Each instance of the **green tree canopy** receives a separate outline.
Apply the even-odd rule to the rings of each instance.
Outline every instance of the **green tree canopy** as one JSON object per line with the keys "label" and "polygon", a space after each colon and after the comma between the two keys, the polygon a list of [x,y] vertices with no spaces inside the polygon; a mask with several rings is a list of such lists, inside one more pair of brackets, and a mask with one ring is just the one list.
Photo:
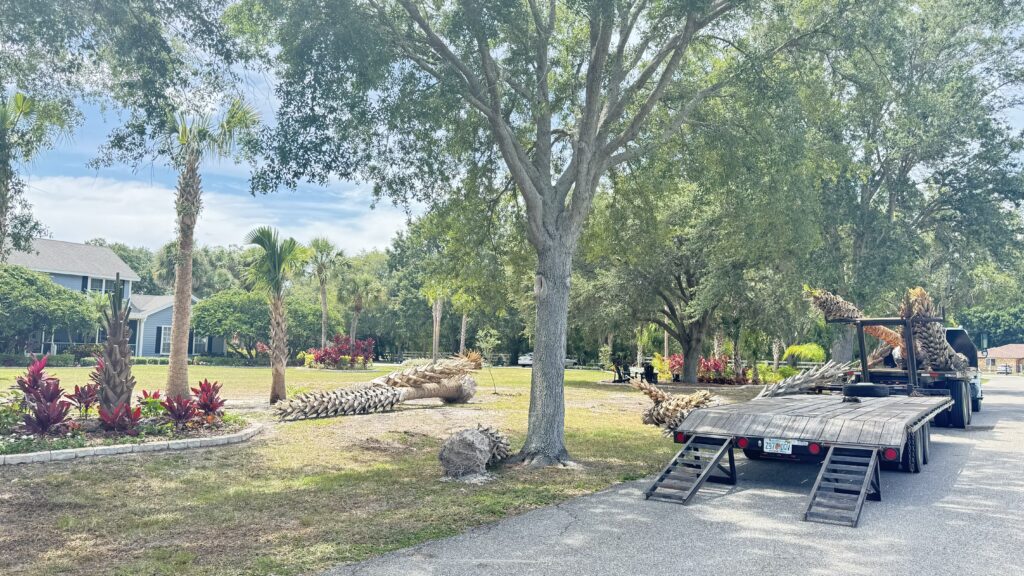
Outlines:
{"label": "green tree canopy", "polygon": [[60,330],[66,329],[72,331],[87,330],[94,326],[96,313],[93,307],[85,295],[67,289],[53,282],[47,275],[31,271],[19,266],[0,264],[0,349],[15,353],[24,351],[30,342],[37,342],[43,331]]}

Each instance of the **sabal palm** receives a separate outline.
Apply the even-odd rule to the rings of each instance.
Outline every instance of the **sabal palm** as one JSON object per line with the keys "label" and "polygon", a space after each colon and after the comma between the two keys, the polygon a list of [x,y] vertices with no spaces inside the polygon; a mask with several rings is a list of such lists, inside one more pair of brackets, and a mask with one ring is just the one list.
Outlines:
{"label": "sabal palm", "polygon": [[342,284],[338,294],[339,301],[348,302],[352,315],[350,329],[350,346],[354,351],[358,326],[361,315],[366,309],[374,306],[385,299],[386,291],[378,278],[369,271],[357,270],[347,276]]}
{"label": "sabal palm", "polygon": [[285,370],[288,355],[287,346],[287,327],[284,294],[287,287],[294,275],[304,264],[307,254],[303,246],[293,238],[281,240],[277,231],[269,227],[259,227],[250,232],[246,238],[246,243],[259,248],[245,271],[247,283],[255,289],[266,291],[269,300],[271,323],[271,345],[270,350],[272,374],[271,404],[286,399]]}
{"label": "sabal palm", "polygon": [[220,119],[216,120],[207,115],[190,115],[182,113],[168,118],[167,131],[164,135],[163,148],[180,168],[175,201],[178,232],[177,241],[178,249],[175,263],[174,300],[167,392],[168,397],[189,397],[188,376],[188,350],[193,280],[192,273],[195,228],[202,205],[202,185],[199,168],[202,158],[223,158],[231,154],[241,133],[253,127],[258,121],[258,114],[241,100],[234,100]]}
{"label": "sabal palm", "polygon": [[317,280],[319,285],[322,320],[321,339],[321,347],[326,346],[329,318],[329,314],[327,298],[327,285],[331,277],[335,274],[344,255],[330,240],[324,237],[312,238],[309,244],[311,273]]}

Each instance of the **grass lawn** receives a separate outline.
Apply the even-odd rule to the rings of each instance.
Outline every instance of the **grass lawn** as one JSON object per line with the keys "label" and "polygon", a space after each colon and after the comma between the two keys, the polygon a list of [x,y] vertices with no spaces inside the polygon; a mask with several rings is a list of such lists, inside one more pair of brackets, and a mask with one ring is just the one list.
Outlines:
{"label": "grass lawn", "polygon": [[[304,574],[451,534],[514,514],[650,474],[660,468],[674,452],[673,443],[639,420],[648,399],[625,386],[598,384],[604,373],[569,370],[566,381],[566,437],[577,468],[531,470],[513,467],[501,470],[495,481],[480,486],[441,481],[437,453],[443,439],[452,431],[478,422],[497,426],[512,434],[514,448],[524,441],[530,370],[503,367],[492,371],[498,394],[486,370],[477,375],[480,389],[468,405],[444,406],[435,400],[416,401],[392,413],[275,424],[249,444],[181,453],[117,456],[70,463],[0,467],[0,574]],[[269,393],[270,369],[192,367],[191,377],[223,381],[225,397],[240,403],[264,400]],[[288,369],[289,392],[371,379],[375,374]],[[138,366],[138,388],[163,388],[167,366]],[[54,368],[66,388],[85,381],[88,369]],[[249,411],[246,417],[270,422],[266,411]],[[18,371],[3,369],[0,373],[3,388]],[[755,389],[737,393],[752,396]]]}

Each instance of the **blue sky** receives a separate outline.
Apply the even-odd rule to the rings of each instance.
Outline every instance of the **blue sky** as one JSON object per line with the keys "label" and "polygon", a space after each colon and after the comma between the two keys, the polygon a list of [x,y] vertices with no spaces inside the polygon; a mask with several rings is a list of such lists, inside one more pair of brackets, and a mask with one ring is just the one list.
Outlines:
{"label": "blue sky", "polygon": [[[175,232],[173,201],[176,173],[160,164],[149,165],[135,172],[125,165],[91,170],[87,164],[97,153],[111,129],[119,124],[118,112],[85,105],[83,122],[70,137],[21,168],[27,184],[26,194],[35,214],[55,239],[80,242],[99,237],[128,244],[156,248],[173,239]],[[372,209],[371,185],[341,181],[329,187],[303,186],[296,190],[255,197],[248,193],[248,167],[225,160],[203,164],[204,206],[196,232],[199,243],[220,245],[241,244],[246,233],[258,225],[271,225],[303,242],[324,234],[349,253],[386,247],[396,232],[405,228],[407,218],[404,210],[384,201]],[[265,117],[272,114],[272,100],[265,93],[249,95]]]}
{"label": "blue sky", "polygon": [[[21,169],[27,184],[26,194],[36,215],[55,239],[80,242],[99,237],[136,246],[156,248],[175,238],[173,201],[176,173],[157,163],[135,172],[123,165],[91,170],[86,163],[95,156],[110,130],[120,122],[117,113],[86,105],[83,124],[71,136]],[[386,247],[396,232],[406,227],[406,212],[384,200],[373,209],[370,183],[339,182],[327,187],[305,185],[296,190],[255,197],[248,193],[248,166],[221,160],[203,165],[204,207],[196,233],[199,243],[215,245],[241,244],[246,233],[256,226],[271,225],[303,242],[315,236],[327,236],[349,254]],[[272,120],[274,99],[265,82],[251,84],[248,99],[259,108],[264,118]],[[1008,120],[1017,130],[1024,129],[1024,110],[1012,110]]]}

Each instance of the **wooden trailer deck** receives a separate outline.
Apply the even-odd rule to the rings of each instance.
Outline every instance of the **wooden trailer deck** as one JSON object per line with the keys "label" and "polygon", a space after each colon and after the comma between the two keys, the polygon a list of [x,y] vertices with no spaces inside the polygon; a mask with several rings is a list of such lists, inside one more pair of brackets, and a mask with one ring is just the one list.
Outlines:
{"label": "wooden trailer deck", "polygon": [[688,436],[713,436],[787,439],[802,442],[818,442],[826,445],[837,444],[877,448],[892,447],[900,450],[906,441],[908,433],[914,431],[940,412],[952,405],[953,400],[948,396],[893,396],[878,398],[860,398],[861,402],[843,402],[842,395],[795,395],[769,398],[760,398],[745,402],[695,410],[676,429]]}
{"label": "wooden trailer deck", "polygon": [[881,500],[880,461],[897,462],[906,457],[904,469],[917,472],[927,459],[924,451],[930,429],[924,427],[934,416],[955,403],[950,396],[912,396],[860,397],[859,401],[844,402],[844,396],[820,394],[762,398],[745,402],[695,410],[676,429],[674,439],[685,444],[644,493],[644,498],[687,504],[705,482],[736,483],[738,478],[733,453],[734,446],[745,450],[769,444],[780,448],[775,454],[791,455],[794,446],[801,445],[806,454],[817,455],[827,448],[804,514],[804,520],[857,527],[865,500]]}

